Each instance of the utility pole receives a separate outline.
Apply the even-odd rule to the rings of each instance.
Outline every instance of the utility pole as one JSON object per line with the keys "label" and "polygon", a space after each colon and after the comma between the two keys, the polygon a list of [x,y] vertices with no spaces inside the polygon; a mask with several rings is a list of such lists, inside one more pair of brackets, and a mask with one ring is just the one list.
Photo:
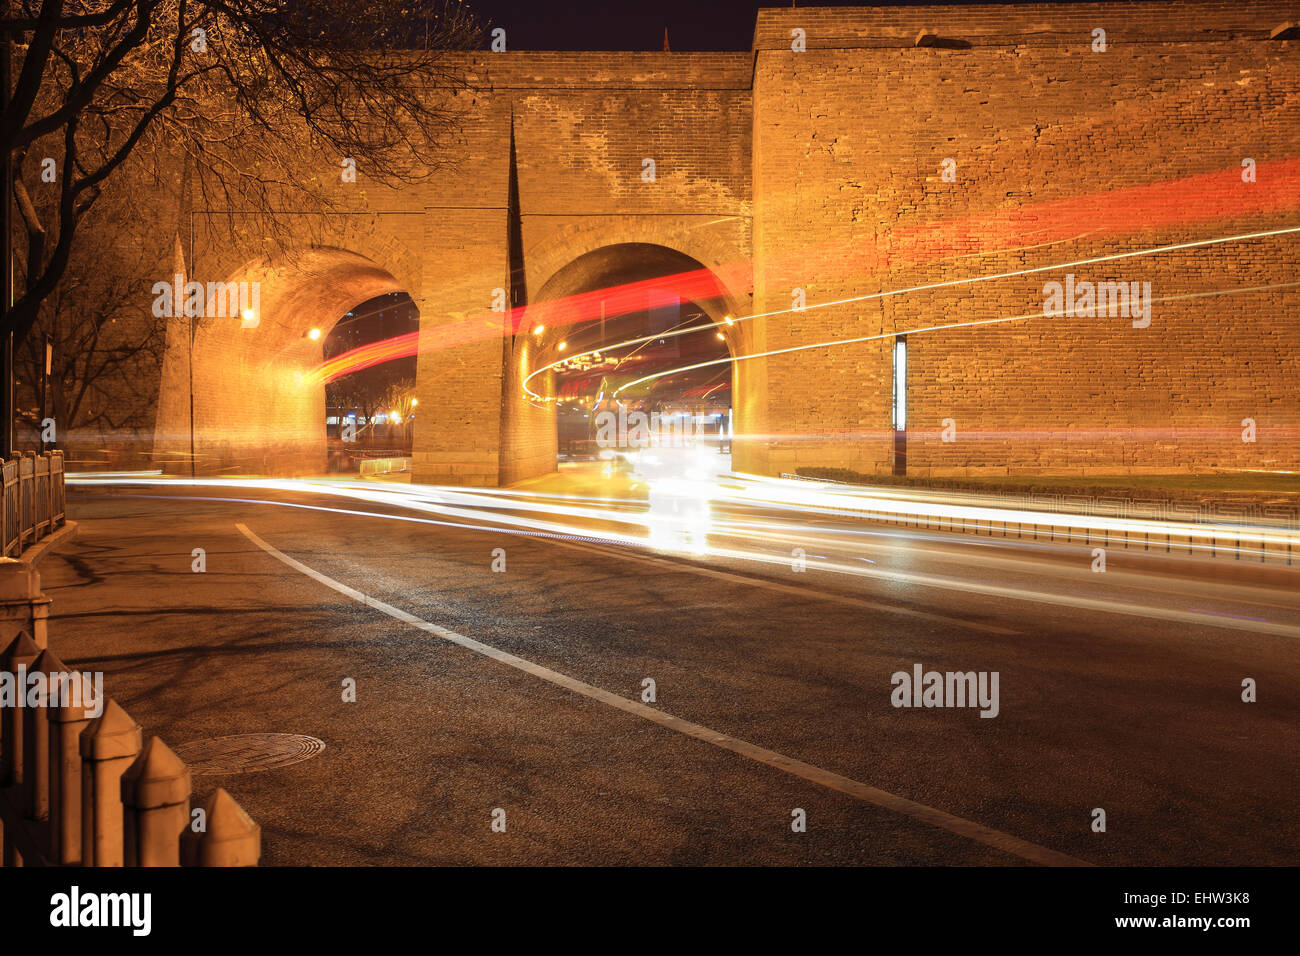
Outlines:
{"label": "utility pole", "polygon": [[46,422],[51,420],[50,400],[51,396],[50,381],[52,370],[53,345],[51,337],[47,334],[43,338],[43,351],[42,376],[40,396],[40,450],[43,455],[48,449],[45,437],[46,431]]}
{"label": "utility pole", "polygon": [[190,476],[193,480],[196,476],[195,440],[194,383],[193,353],[195,342],[195,318],[191,314],[189,321],[188,379],[189,403]]}

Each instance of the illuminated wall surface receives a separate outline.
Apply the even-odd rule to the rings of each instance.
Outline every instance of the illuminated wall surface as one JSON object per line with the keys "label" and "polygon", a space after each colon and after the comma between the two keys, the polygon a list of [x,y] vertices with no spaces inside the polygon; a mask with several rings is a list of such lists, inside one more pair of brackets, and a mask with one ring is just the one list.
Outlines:
{"label": "illuminated wall surface", "polygon": [[[204,470],[309,471],[324,457],[319,345],[301,337],[374,294],[405,289],[420,309],[416,480],[497,485],[553,469],[554,409],[525,400],[521,382],[567,325],[595,318],[584,295],[645,280],[647,244],[693,284],[706,268],[718,292],[707,311],[749,317],[727,331],[733,356],[780,352],[735,363],[736,468],[767,474],[830,466],[882,474],[892,469],[893,333],[908,332],[907,463],[909,474],[1093,474],[1300,467],[1300,295],[1297,234],[1256,235],[1300,225],[1300,40],[1269,38],[1295,11],[1289,3],[1111,4],[898,8],[800,8],[761,11],[752,53],[486,53],[467,56],[459,162],[422,188],[393,192],[360,183],[337,187],[346,216],[304,226],[303,252],[291,266],[248,267],[230,259],[217,225],[183,251],[194,278],[262,277],[262,317],[256,330],[217,320],[198,331],[194,348],[196,454]],[[159,403],[158,456],[179,462],[188,448],[187,331],[176,321]],[[1121,283],[1136,294],[1126,308],[1043,316],[1050,282],[1067,283]],[[528,311],[492,312],[494,289]],[[1253,420],[1257,441],[1242,441],[1243,419]],[[1021,316],[1017,321],[930,329]],[[528,331],[545,314],[547,334]]]}

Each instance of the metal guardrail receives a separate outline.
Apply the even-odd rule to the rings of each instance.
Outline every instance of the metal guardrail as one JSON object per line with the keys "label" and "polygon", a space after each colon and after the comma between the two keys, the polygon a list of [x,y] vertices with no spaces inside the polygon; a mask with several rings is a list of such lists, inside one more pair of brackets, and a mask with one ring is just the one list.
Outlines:
{"label": "metal guardrail", "polygon": [[[954,489],[940,489],[942,494],[964,510],[964,514],[909,513],[904,509],[872,508],[848,501],[841,507],[867,521],[931,531],[1136,550],[1294,565],[1300,557],[1300,504],[1140,499],[1062,494],[995,494]],[[876,487],[782,473],[781,478],[831,486],[836,490],[904,496],[910,491],[926,493],[927,489],[904,486]]]}
{"label": "metal guardrail", "polygon": [[0,467],[3,478],[0,506],[0,540],[3,544],[3,556],[16,558],[30,545],[49,535],[66,520],[64,462],[63,452],[58,450],[38,455],[32,453],[4,462]]}

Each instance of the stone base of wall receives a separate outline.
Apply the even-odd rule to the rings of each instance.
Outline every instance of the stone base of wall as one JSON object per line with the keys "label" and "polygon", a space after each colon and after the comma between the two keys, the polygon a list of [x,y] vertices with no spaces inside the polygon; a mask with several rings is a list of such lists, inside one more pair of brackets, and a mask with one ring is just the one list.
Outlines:
{"label": "stone base of wall", "polygon": [[174,457],[158,461],[154,464],[165,474],[183,477],[192,474],[202,477],[235,476],[286,477],[314,477],[326,474],[327,461],[324,449],[313,444],[300,446],[283,446],[271,449],[224,446],[220,448],[198,448],[192,467],[188,456]]}
{"label": "stone base of wall", "polygon": [[411,465],[412,483],[483,487],[496,487],[500,485],[500,470],[497,452],[416,451],[412,457]]}

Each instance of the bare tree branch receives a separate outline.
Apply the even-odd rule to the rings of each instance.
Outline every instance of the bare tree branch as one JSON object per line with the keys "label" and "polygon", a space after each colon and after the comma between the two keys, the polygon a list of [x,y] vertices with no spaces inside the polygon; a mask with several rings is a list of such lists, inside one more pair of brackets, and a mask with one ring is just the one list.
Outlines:
{"label": "bare tree branch", "polygon": [[470,48],[481,39],[477,21],[458,0],[164,0],[23,0],[3,23],[3,33],[22,60],[12,100],[0,127],[15,170],[15,196],[31,198],[25,165],[32,157],[53,158],[59,165],[57,200],[35,223],[25,213],[27,290],[4,316],[4,327],[21,340],[68,269],[77,226],[127,165],[152,170],[158,180],[186,165],[192,202],[236,222],[242,217],[262,216],[270,242],[285,240],[288,227],[271,214],[277,210],[328,211],[336,201],[324,177],[298,175],[306,155],[351,158],[372,182],[391,185],[420,182],[450,163],[448,145],[456,136],[459,114],[449,94],[465,83],[444,52]]}

